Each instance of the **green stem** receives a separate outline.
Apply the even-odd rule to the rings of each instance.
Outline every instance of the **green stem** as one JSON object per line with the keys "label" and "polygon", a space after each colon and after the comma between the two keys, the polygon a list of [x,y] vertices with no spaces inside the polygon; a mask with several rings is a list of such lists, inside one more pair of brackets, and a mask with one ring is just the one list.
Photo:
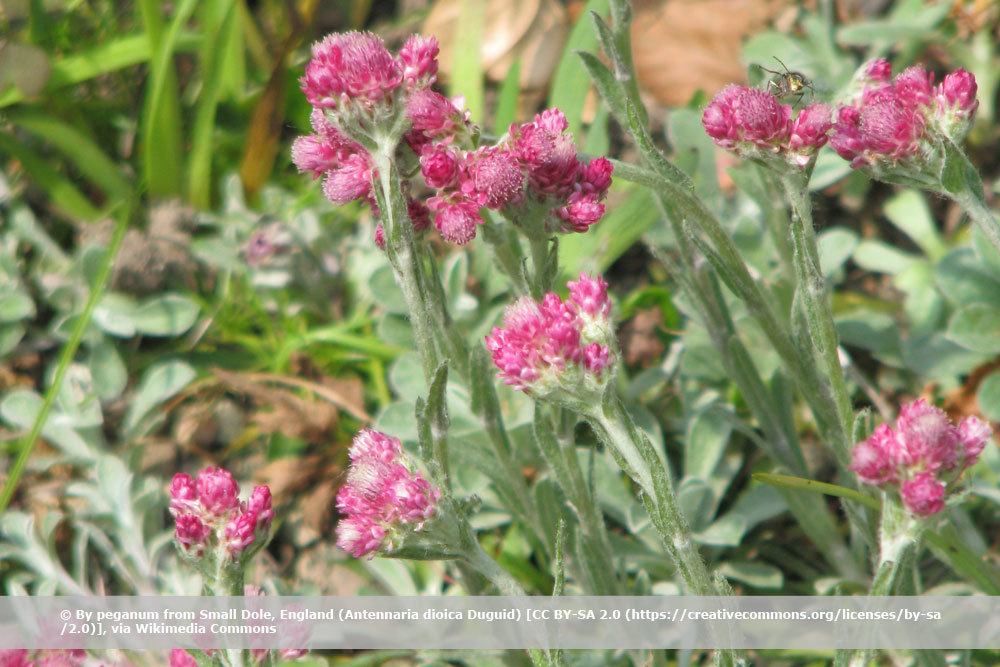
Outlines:
{"label": "green stem", "polygon": [[536,299],[541,299],[551,288],[548,278],[549,274],[548,267],[550,238],[546,236],[531,236],[529,240],[532,262],[533,274],[530,279],[530,285],[532,296]]}
{"label": "green stem", "polygon": [[396,281],[404,297],[414,332],[414,337],[421,359],[426,382],[430,385],[441,361],[441,356],[436,341],[431,311],[422,288],[426,281],[415,247],[411,226],[402,198],[398,172],[391,157],[395,148],[394,144],[390,146],[380,146],[374,157],[379,174],[379,182],[381,193],[379,204],[386,238],[386,248]]}
{"label": "green stem", "polygon": [[838,350],[838,337],[835,326],[831,304],[827,292],[825,276],[822,274],[815,231],[813,225],[807,178],[802,173],[782,176],[782,182],[792,209],[792,236],[797,290],[805,310],[811,341],[822,362],[833,399],[833,403],[840,432],[833,444],[835,454],[843,466],[848,464],[850,457],[849,452],[853,422],[851,400]]}
{"label": "green stem", "polygon": [[108,283],[115,258],[119,250],[128,226],[130,210],[125,209],[118,220],[90,291],[82,313],[76,321],[69,338],[61,350],[53,380],[45,395],[42,406],[27,437],[22,442],[17,457],[10,469],[0,497],[0,515],[7,508],[12,499],[31,453],[34,448],[54,405],[67,371],[73,360],[92,318],[94,310]]}
{"label": "green stem", "polygon": [[649,439],[638,428],[616,395],[611,395],[602,405],[594,408],[585,416],[614,455],[624,470],[642,489],[645,502],[664,546],[670,555],[685,586],[690,593],[698,595],[717,595],[718,593],[703,559],[692,538],[690,529],[681,511],[665,466]]}
{"label": "green stem", "polygon": [[[869,592],[869,596],[894,596],[904,574],[910,571],[920,542],[924,526],[921,521],[908,513],[898,498],[887,493],[883,495],[882,515],[879,540],[879,560]],[[873,652],[869,650],[857,650],[851,652],[847,661],[849,665],[861,667],[868,664]]]}
{"label": "green stem", "polygon": [[985,203],[981,191],[977,193],[973,187],[969,187],[965,191],[953,196],[954,201],[959,204],[995,248],[1000,252],[1000,225],[993,213]]}

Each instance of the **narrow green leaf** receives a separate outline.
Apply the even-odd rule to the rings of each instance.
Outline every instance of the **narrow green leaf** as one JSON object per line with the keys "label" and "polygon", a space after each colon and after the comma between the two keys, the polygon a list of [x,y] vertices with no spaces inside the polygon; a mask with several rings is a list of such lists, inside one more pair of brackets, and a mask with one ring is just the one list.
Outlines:
{"label": "narrow green leaf", "polygon": [[16,125],[39,137],[63,152],[80,172],[93,183],[102,189],[109,199],[123,200],[131,195],[131,186],[122,174],[119,167],[89,136],[72,126],[54,117],[33,110],[10,113],[8,117]]}
{"label": "narrow green leaf", "polygon": [[211,33],[219,36],[219,40],[206,40],[203,45],[200,62],[202,79],[192,132],[187,187],[189,201],[196,207],[207,209],[211,206],[213,141],[217,105],[225,83],[225,65],[230,56],[229,46],[234,37],[233,27],[238,17],[235,6],[235,0],[223,0],[212,5],[205,4],[215,14],[222,10],[221,21],[205,26]]}
{"label": "narrow green leaf", "polygon": [[484,92],[483,69],[481,55],[486,15],[486,0],[460,0],[459,18],[457,24],[461,28],[455,31],[452,53],[452,61],[450,89],[451,96],[460,95],[464,96],[466,107],[469,111],[474,122],[482,121],[485,106]]}
{"label": "narrow green leaf", "polygon": [[92,221],[100,216],[99,212],[89,200],[76,187],[72,182],[57,171],[35,153],[6,133],[0,133],[0,151],[16,158],[24,169],[45,193],[55,208],[72,219]]}
{"label": "narrow green leaf", "polygon": [[521,62],[518,58],[510,67],[499,89],[494,117],[494,134],[500,136],[507,132],[510,124],[517,120],[518,103],[520,95],[520,82]]}
{"label": "narrow green leaf", "polygon": [[608,106],[618,122],[623,125],[627,125],[627,116],[625,106],[625,94],[609,69],[594,54],[580,50],[577,54],[601,97]]}
{"label": "narrow green leaf", "polygon": [[609,10],[608,0],[588,0],[568,38],[554,76],[547,106],[562,108],[567,118],[569,130],[576,135],[582,126],[582,115],[585,98],[589,88],[587,71],[578,58],[577,52],[588,52],[596,50],[599,43],[588,18],[592,12],[602,15],[607,14]]}
{"label": "narrow green leaf", "polygon": [[[148,61],[152,55],[146,34],[138,34],[111,40],[78,53],[52,61],[50,75],[44,89],[45,92],[51,92],[60,88],[77,84],[90,79],[137,64]],[[176,44],[176,52],[189,52],[197,49],[202,40],[200,34],[187,32],[179,35]],[[19,88],[10,88],[0,93],[0,108],[19,103],[25,99],[25,95]]]}
{"label": "narrow green leaf", "polygon": [[775,487],[808,491],[852,500],[877,510],[880,506],[879,502],[874,498],[865,495],[856,490],[841,486],[798,477],[768,473],[753,473],[753,479]]}
{"label": "narrow green leaf", "polygon": [[176,73],[172,60],[181,30],[197,6],[198,0],[183,0],[178,5],[169,27],[164,34],[161,3],[151,0],[142,0],[140,6],[143,22],[153,56],[150,63],[150,75],[147,87],[140,134],[140,148],[143,158],[143,173],[150,192],[155,196],[179,195],[182,186],[181,119],[179,92]]}

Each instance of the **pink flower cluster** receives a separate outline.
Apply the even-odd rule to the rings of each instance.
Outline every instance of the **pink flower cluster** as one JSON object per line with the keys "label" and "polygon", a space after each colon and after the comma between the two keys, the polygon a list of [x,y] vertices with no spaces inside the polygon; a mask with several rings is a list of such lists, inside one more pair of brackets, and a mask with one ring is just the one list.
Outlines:
{"label": "pink flower cluster", "polygon": [[26,649],[12,649],[8,650],[0,650],[0,667],[78,667],[84,664],[87,654],[83,649],[76,649],[66,650],[58,649],[30,651]]}
{"label": "pink flower cluster", "polygon": [[[509,134],[495,145],[474,147],[474,131],[460,99],[451,100],[430,88],[436,80],[438,45],[435,39],[412,35],[394,58],[380,38],[369,33],[352,32],[331,35],[315,45],[300,85],[314,109],[311,120],[314,133],[295,140],[291,156],[299,171],[323,179],[323,192],[330,201],[340,204],[363,199],[378,213],[372,187],[378,175],[374,161],[358,137],[379,124],[394,126],[402,113],[409,127],[402,137],[419,161],[424,183],[432,191],[426,206],[410,195],[414,183],[403,181],[410,217],[416,232],[430,226],[431,218],[444,239],[461,245],[472,240],[483,221],[479,210],[535,205],[546,207],[552,230],[584,232],[601,218],[613,168],[604,157],[585,164],[578,159],[565,116],[556,108],[537,115],[532,122],[512,125]],[[384,231],[378,226],[375,243],[384,245]]]}
{"label": "pink flower cluster", "polygon": [[819,148],[825,145],[831,126],[832,110],[826,104],[814,103],[804,108],[793,119],[793,108],[789,105],[781,104],[770,92],[737,84],[731,84],[718,93],[703,113],[702,122],[706,131],[720,147],[730,150],[749,158],[767,159],[778,158],[794,166],[801,167],[806,165]]}
{"label": "pink flower cluster", "polygon": [[[323,192],[332,203],[343,204],[357,200],[365,201],[378,213],[372,186],[378,174],[370,153],[356,140],[350,137],[332,120],[358,114],[371,116],[390,114],[399,95],[415,97],[425,93],[437,95],[428,89],[436,79],[438,45],[435,39],[412,35],[396,57],[392,56],[380,38],[370,33],[349,32],[333,34],[313,46],[311,59],[300,82],[303,91],[314,108],[310,119],[314,133],[297,138],[291,148],[292,159],[299,171],[323,179]],[[417,232],[430,224],[426,207],[411,198],[407,198],[411,220]]]}
{"label": "pink flower cluster", "polygon": [[420,530],[423,523],[434,516],[440,492],[417,471],[405,453],[399,440],[373,429],[364,429],[357,434],[349,451],[350,465],[347,481],[338,492],[336,506],[343,516],[336,529],[338,546],[357,558],[391,545],[395,531]]}
{"label": "pink flower cluster", "polygon": [[856,445],[853,450],[851,468],[863,483],[879,486],[898,486],[904,505],[915,515],[927,517],[943,510],[948,484],[958,478],[961,472],[975,463],[993,433],[987,423],[973,416],[965,417],[957,427],[952,423],[944,411],[920,399],[903,406],[894,429],[887,424],[881,424],[867,440]]}
{"label": "pink flower cluster", "polygon": [[265,539],[274,516],[270,491],[267,486],[255,486],[248,499],[241,502],[239,498],[239,486],[229,471],[216,467],[206,467],[194,478],[185,473],[178,473],[173,477],[170,487],[170,511],[175,521],[175,540],[183,551],[193,557],[202,557],[208,549],[220,547],[228,557],[237,560],[255,542],[260,543]]}
{"label": "pink flower cluster", "polygon": [[920,155],[935,130],[953,139],[959,139],[966,132],[978,105],[976,80],[972,74],[961,68],[947,75],[939,85],[934,86],[934,75],[919,66],[910,67],[891,80],[891,67],[888,61],[880,59],[869,63],[864,72],[862,92],[854,104],[839,107],[830,145],[855,168],[882,163],[892,164]]}
{"label": "pink flower cluster", "polygon": [[475,237],[477,225],[484,223],[478,211],[483,207],[496,210],[534,205],[543,206],[551,215],[553,231],[585,232],[603,216],[605,208],[603,201],[611,184],[612,164],[605,158],[598,158],[586,163],[580,161],[564,114],[559,109],[550,109],[536,115],[532,122],[511,125],[508,135],[497,144],[468,151],[461,151],[447,135],[443,140],[427,142],[420,147],[421,172],[428,187],[437,191],[428,201],[428,207],[435,213],[434,224],[444,238],[463,245]]}
{"label": "pink flower cluster", "polygon": [[[589,383],[598,387],[606,377],[605,371],[612,365],[610,309],[611,305],[607,292],[607,283],[601,278],[581,274],[579,280],[569,282],[569,299],[563,300],[555,293],[547,293],[539,304],[526,296],[507,308],[502,327],[496,327],[486,338],[486,345],[503,381],[516,389],[543,396],[557,388],[583,389]],[[583,377],[566,377],[581,372]]]}

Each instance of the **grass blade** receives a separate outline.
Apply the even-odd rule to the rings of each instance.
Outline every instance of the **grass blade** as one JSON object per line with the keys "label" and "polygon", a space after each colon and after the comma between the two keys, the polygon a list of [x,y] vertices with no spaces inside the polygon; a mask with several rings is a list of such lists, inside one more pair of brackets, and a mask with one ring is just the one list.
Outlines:
{"label": "grass blade", "polygon": [[177,7],[172,21],[165,34],[163,30],[163,18],[160,14],[161,4],[153,0],[141,0],[140,7],[143,21],[153,56],[150,65],[150,73],[143,112],[140,139],[144,178],[150,193],[155,196],[168,196],[180,194],[181,188],[182,162],[181,147],[181,118],[178,85],[172,58],[181,29],[197,5],[197,0],[183,0]]}
{"label": "grass blade", "polygon": [[0,133],[0,151],[17,159],[25,170],[46,193],[54,208],[71,219],[87,221],[92,221],[99,217],[99,212],[91,202],[70,181],[28,148],[7,134]]}
{"label": "grass blade", "polygon": [[799,477],[767,473],[754,473],[752,476],[754,480],[779,488],[802,490],[853,500],[868,507],[876,510],[880,509],[880,504],[877,499],[866,495],[856,490],[837,485]]}
{"label": "grass blade", "polygon": [[194,124],[192,130],[187,189],[189,201],[196,207],[207,209],[211,206],[212,178],[211,172],[216,111],[221,93],[225,84],[225,66],[230,56],[229,48],[233,37],[233,27],[238,26],[235,0],[223,0],[219,2],[206,4],[203,22],[207,34],[220,36],[218,40],[205,40],[201,55],[202,78],[200,95],[196,107]]}
{"label": "grass blade", "polygon": [[78,129],[56,118],[32,110],[10,114],[9,119],[16,125],[42,139],[64,153],[84,177],[103,190],[109,199],[116,200],[127,199],[130,195],[132,188],[121,172],[115,161],[108,157],[92,139]]}
{"label": "grass blade", "polygon": [[521,61],[518,59],[512,64],[499,89],[494,117],[494,135],[501,136],[508,131],[509,125],[517,120],[518,103],[520,94],[520,83]]}
{"label": "grass blade", "polygon": [[582,115],[585,97],[590,89],[590,78],[577,53],[579,51],[596,52],[599,43],[589,18],[591,12],[606,16],[609,10],[609,0],[589,0],[572,30],[565,46],[554,76],[548,103],[548,107],[558,107],[563,110],[569,124],[569,130],[576,135],[582,126]]}
{"label": "grass blade", "polygon": [[460,27],[455,33],[452,54],[451,80],[449,88],[451,96],[464,95],[466,107],[470,112],[473,122],[482,121],[484,108],[484,92],[483,71],[480,52],[485,25],[486,0],[461,0],[459,18],[456,25]]}

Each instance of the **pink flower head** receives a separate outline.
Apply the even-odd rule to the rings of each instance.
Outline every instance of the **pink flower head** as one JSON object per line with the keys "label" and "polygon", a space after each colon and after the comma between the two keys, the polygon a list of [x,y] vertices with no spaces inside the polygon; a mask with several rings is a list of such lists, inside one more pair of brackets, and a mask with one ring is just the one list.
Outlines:
{"label": "pink flower head", "polygon": [[32,667],[79,667],[84,664],[87,656],[86,651],[82,649],[71,649],[67,650],[57,649],[52,649],[48,650],[42,650],[37,652]]}
{"label": "pink flower head", "polygon": [[765,149],[777,147],[788,139],[791,128],[791,107],[780,103],[767,91],[731,83],[720,91],[704,111],[702,121],[707,133],[723,148],[731,149],[742,143],[749,143]]}
{"label": "pink flower head", "polygon": [[940,167],[935,160],[943,159],[934,134],[942,134],[954,140],[960,139],[967,130],[976,107],[976,86],[974,76],[960,69],[946,76],[940,85],[934,87],[934,75],[920,66],[909,67],[890,81],[888,62],[880,61],[869,66],[864,76],[874,85],[865,88],[854,104],[838,108],[831,146],[855,168],[870,167],[878,178],[879,174],[910,176],[915,172],[933,178]]}
{"label": "pink flower head", "polygon": [[918,107],[930,105],[933,94],[933,74],[918,66],[911,66],[902,72],[895,78],[893,85],[897,99],[908,107]]}
{"label": "pink flower head", "polygon": [[386,538],[398,530],[419,530],[423,523],[434,516],[441,492],[414,470],[398,439],[372,429],[365,429],[357,434],[349,452],[351,463],[347,481],[338,492],[336,506],[344,516],[337,525],[337,545],[357,558],[378,550],[384,546]]}
{"label": "pink flower head", "polygon": [[610,187],[612,181],[613,165],[607,158],[600,157],[591,161],[584,167],[581,180],[584,192],[591,192],[603,197]]}
{"label": "pink flower head", "polygon": [[962,454],[963,466],[968,467],[975,464],[992,435],[992,429],[986,422],[974,416],[968,416],[963,419],[958,428],[962,447]]}
{"label": "pink flower head", "polygon": [[196,516],[188,514],[183,514],[176,517],[175,522],[175,537],[179,545],[187,552],[199,557],[204,551],[208,539],[212,529]]}
{"label": "pink flower head", "polygon": [[312,46],[312,58],[306,65],[305,74],[300,81],[302,89],[311,105],[322,108],[336,108],[343,102],[355,103],[368,107],[384,102],[403,81],[403,67],[387,50],[381,38],[371,33],[348,32],[331,34]]}
{"label": "pink flower head", "polygon": [[335,167],[338,163],[338,156],[334,147],[318,135],[306,135],[296,138],[292,145],[291,152],[293,162],[300,173],[310,172],[314,178],[318,178],[325,172]]}
{"label": "pink flower head", "polygon": [[577,281],[570,281],[567,285],[569,289],[570,299],[580,313],[592,318],[608,318],[611,311],[611,302],[608,295],[608,285],[602,276],[591,277],[585,273],[581,273]]}
{"label": "pink flower head", "polygon": [[525,296],[508,308],[501,327],[495,327],[485,341],[501,380],[514,388],[543,397],[557,390],[574,395],[600,391],[605,379],[603,372],[613,362],[610,341],[610,303],[607,298],[606,285],[602,279],[581,275],[579,280],[569,284],[570,298],[564,302],[556,293],[547,293],[540,303]]}
{"label": "pink flower head", "polygon": [[921,109],[903,101],[895,87],[890,86],[866,93],[860,109],[842,107],[838,113],[838,119],[830,145],[844,158],[850,160],[855,167],[881,160],[897,161],[917,154],[920,150],[920,143],[926,123]]}
{"label": "pink flower head", "polygon": [[403,451],[402,444],[398,439],[373,429],[367,428],[358,432],[354,438],[348,453],[351,463],[369,460],[377,460],[387,464],[394,462],[400,457]]}
{"label": "pink flower head", "polygon": [[887,424],[881,424],[867,440],[854,447],[850,468],[865,483],[880,486],[897,485],[904,504],[916,516],[928,516],[939,512],[944,507],[944,498],[950,484],[957,481],[963,471],[974,464],[991,434],[990,427],[976,417],[966,417],[957,428],[945,412],[922,399],[902,405],[895,429]]}
{"label": "pink flower head", "polygon": [[196,488],[195,481],[191,476],[185,473],[176,473],[172,479],[169,491],[170,499],[170,511],[173,516],[183,513],[191,512],[196,507],[198,494]]}
{"label": "pink flower head", "polygon": [[924,517],[939,513],[944,507],[944,501],[946,489],[946,485],[940,481],[930,472],[924,472],[916,475],[911,479],[902,484],[900,492],[904,505],[915,515]]}
{"label": "pink flower head", "polygon": [[375,175],[370,156],[366,153],[355,153],[342,162],[337,168],[327,171],[323,184],[324,195],[332,202],[342,204],[359,199],[367,199],[371,193],[372,181]]}
{"label": "pink flower head", "polygon": [[426,87],[430,85],[435,81],[438,68],[437,58],[439,51],[438,40],[432,36],[428,38],[414,33],[407,40],[399,52],[399,59],[403,67],[403,79],[408,85]]}
{"label": "pink flower head", "polygon": [[576,156],[576,148],[571,135],[566,131],[568,124],[563,113],[557,109],[550,109],[537,114],[533,122],[511,127],[510,134],[513,140],[514,153],[527,172],[533,190],[539,195],[568,196],[580,177],[581,165]]}
{"label": "pink flower head", "polygon": [[469,155],[466,164],[468,178],[463,181],[461,189],[463,193],[479,205],[498,210],[519,198],[523,189],[524,177],[513,154],[507,150],[494,148],[483,148]]}
{"label": "pink flower head", "polygon": [[569,198],[567,203],[556,211],[558,218],[563,222],[562,230],[583,233],[587,231],[592,225],[597,223],[603,216],[605,211],[605,205],[601,203],[597,195],[592,193],[586,194],[575,192]]}
{"label": "pink flower head", "polygon": [[170,652],[169,659],[169,667],[197,667],[197,661],[186,651],[182,649],[174,649]]}
{"label": "pink flower head", "polygon": [[239,486],[229,471],[218,467],[207,467],[198,474],[196,483],[198,498],[203,509],[209,515],[222,516],[227,514],[238,506]]}
{"label": "pink flower head", "polygon": [[899,445],[896,439],[896,434],[888,424],[881,424],[869,439],[856,445],[852,452],[852,459],[849,469],[856,473],[863,483],[878,485],[896,481]]}
{"label": "pink flower head", "polygon": [[451,202],[438,198],[432,198],[428,202],[430,209],[435,212],[434,224],[442,237],[451,242],[462,246],[475,238],[477,225],[483,224],[476,204],[467,200]]}
{"label": "pink flower head", "polygon": [[819,150],[827,141],[829,132],[833,125],[832,120],[832,109],[827,105],[820,103],[814,103],[804,108],[795,119],[792,125],[791,134],[788,145],[791,150],[810,149]]}
{"label": "pink flower head", "polygon": [[963,68],[959,68],[944,77],[936,92],[938,101],[946,108],[954,109],[967,116],[971,116],[978,106],[977,94],[978,88],[975,76]]}
{"label": "pink flower head", "polygon": [[32,663],[29,657],[29,653],[27,649],[9,649],[5,650],[0,650],[0,667],[32,667]]}
{"label": "pink flower head", "polygon": [[880,58],[871,61],[866,65],[865,70],[864,77],[870,81],[877,83],[885,83],[889,81],[891,77],[891,65],[887,59]]}
{"label": "pink flower head", "polygon": [[448,188],[456,184],[459,175],[460,159],[456,150],[442,143],[437,143],[426,146],[420,157],[421,174],[429,187],[437,189]]}
{"label": "pink flower head", "polygon": [[432,138],[443,138],[452,134],[456,129],[464,124],[464,116],[454,103],[439,93],[429,89],[422,89],[413,92],[406,100],[406,114],[412,125],[413,130],[423,133]]}
{"label": "pink flower head", "polygon": [[274,517],[274,511],[272,505],[272,499],[269,487],[265,485],[259,485],[254,487],[253,491],[247,501],[246,513],[251,513],[257,517],[257,530],[267,531]]}
{"label": "pink flower head", "polygon": [[236,515],[226,524],[224,533],[225,545],[230,556],[237,558],[254,542],[257,534],[258,518],[255,513],[247,511]]}

